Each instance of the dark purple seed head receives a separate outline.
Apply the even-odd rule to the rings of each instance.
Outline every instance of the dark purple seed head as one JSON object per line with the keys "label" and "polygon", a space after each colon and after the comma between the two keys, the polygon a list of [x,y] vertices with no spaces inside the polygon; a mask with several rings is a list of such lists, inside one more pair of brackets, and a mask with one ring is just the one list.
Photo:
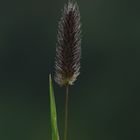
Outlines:
{"label": "dark purple seed head", "polygon": [[67,4],[65,4],[64,9],[62,13],[62,17],[59,23],[58,29],[58,33],[57,38],[58,39],[56,51],[55,68],[55,81],[61,86],[72,85],[76,79],[79,74],[81,53],[81,39],[80,34],[81,36],[81,31],[80,14],[78,5],[75,1],[69,0]]}

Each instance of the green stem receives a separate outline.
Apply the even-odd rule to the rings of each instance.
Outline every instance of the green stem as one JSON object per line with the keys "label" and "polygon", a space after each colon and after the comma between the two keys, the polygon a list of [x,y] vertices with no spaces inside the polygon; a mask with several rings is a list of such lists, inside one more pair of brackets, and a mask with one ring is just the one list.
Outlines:
{"label": "green stem", "polygon": [[68,122],[68,97],[69,89],[69,85],[66,85],[66,89],[65,102],[65,111],[64,124],[64,140],[67,140],[67,136]]}

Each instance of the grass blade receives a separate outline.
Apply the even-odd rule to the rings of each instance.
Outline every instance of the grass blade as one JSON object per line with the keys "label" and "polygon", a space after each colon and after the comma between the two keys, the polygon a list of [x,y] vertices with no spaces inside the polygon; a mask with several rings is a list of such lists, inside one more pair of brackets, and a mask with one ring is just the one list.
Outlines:
{"label": "grass blade", "polygon": [[54,93],[53,88],[51,75],[49,75],[49,80],[50,94],[50,105],[51,117],[51,121],[52,135],[52,140],[59,140],[59,134],[57,124],[57,115],[55,101]]}

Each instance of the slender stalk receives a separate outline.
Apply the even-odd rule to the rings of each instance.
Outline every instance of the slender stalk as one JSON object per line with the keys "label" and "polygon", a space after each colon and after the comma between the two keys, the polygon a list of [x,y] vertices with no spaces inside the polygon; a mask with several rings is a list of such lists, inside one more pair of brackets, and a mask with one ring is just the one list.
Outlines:
{"label": "slender stalk", "polygon": [[68,98],[69,94],[68,96],[69,92],[69,86],[67,83],[66,87],[66,91],[65,100],[65,110],[64,123],[64,140],[67,140],[67,133],[68,129],[67,131],[68,127]]}

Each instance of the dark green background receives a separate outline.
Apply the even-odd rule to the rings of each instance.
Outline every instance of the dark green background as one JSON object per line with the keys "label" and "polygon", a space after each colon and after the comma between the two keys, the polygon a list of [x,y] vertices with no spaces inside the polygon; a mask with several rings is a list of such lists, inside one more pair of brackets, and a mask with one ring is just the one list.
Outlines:
{"label": "dark green background", "polygon": [[[140,17],[139,2],[130,0],[78,0],[82,19],[82,61],[81,74],[75,84],[70,90],[69,121],[69,140],[131,140],[140,139],[140,81]],[[49,106],[48,77],[49,73],[54,73],[54,62],[56,42],[57,26],[65,0],[2,0],[0,3],[0,140],[51,140],[50,119]],[[64,90],[54,83],[54,87],[58,112],[59,127],[61,138],[63,134],[63,122]]]}

